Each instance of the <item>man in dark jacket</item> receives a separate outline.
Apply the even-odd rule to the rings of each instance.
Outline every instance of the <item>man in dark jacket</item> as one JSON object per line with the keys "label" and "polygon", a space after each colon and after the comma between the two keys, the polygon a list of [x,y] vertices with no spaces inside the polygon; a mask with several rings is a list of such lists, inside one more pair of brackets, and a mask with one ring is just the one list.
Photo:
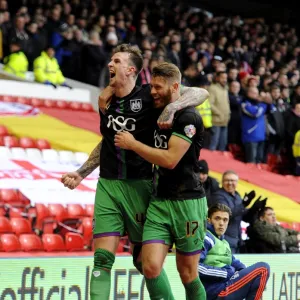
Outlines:
{"label": "man in dark jacket", "polygon": [[299,253],[300,241],[300,232],[293,230],[284,228],[277,224],[276,216],[272,207],[266,207],[260,211],[258,220],[256,220],[251,230],[249,229],[248,234],[250,239],[249,243],[253,252],[260,253],[282,253],[286,252],[291,253]]}
{"label": "man in dark jacket", "polygon": [[237,300],[246,299],[248,300],[261,299],[265,287],[270,273],[270,268],[268,264],[263,262],[259,262],[251,266],[247,267],[232,255],[228,242],[223,238],[227,228],[231,214],[230,208],[222,204],[216,204],[208,209],[208,224],[206,236],[204,242],[204,249],[201,253],[198,270],[201,281],[205,287],[207,296],[207,300]]}
{"label": "man in dark jacket", "polygon": [[242,243],[241,234],[241,221],[247,217],[248,209],[247,211],[246,206],[250,204],[251,200],[255,197],[255,194],[249,199],[246,197],[243,198],[248,201],[243,201],[240,195],[236,190],[238,181],[238,175],[233,170],[228,170],[223,174],[222,179],[222,188],[215,192],[212,197],[212,204],[220,203],[224,204],[230,208],[232,212],[232,216],[229,223],[225,238],[228,242],[230,246],[232,253],[237,253]]}
{"label": "man in dark jacket", "polygon": [[206,196],[207,202],[207,206],[209,207],[213,204],[212,199],[212,194],[218,190],[220,189],[218,181],[216,179],[209,176],[208,177],[209,170],[207,162],[204,160],[199,160],[198,164],[200,171],[200,180],[204,188]]}

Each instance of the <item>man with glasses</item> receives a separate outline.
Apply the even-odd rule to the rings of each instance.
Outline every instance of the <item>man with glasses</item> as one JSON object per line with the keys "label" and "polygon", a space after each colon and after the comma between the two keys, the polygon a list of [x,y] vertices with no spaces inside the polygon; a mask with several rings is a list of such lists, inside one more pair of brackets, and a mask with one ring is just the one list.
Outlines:
{"label": "man with glasses", "polygon": [[238,177],[237,173],[231,170],[228,170],[223,174],[222,179],[222,188],[215,192],[212,196],[212,203],[215,204],[219,203],[227,205],[232,211],[232,215],[225,236],[225,238],[228,242],[230,246],[232,253],[238,253],[240,247],[242,243],[241,234],[241,222],[247,214],[246,206],[250,204],[251,201],[254,197],[249,202],[248,198],[246,202],[246,196],[243,200],[240,195],[237,191]]}

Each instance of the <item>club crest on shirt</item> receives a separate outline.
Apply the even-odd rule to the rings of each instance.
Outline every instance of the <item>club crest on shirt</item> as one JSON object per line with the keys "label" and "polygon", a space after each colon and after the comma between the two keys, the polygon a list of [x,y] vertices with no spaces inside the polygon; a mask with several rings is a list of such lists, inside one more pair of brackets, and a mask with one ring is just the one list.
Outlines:
{"label": "club crest on shirt", "polygon": [[133,99],[131,100],[130,101],[130,107],[133,112],[139,112],[142,108],[142,99]]}
{"label": "club crest on shirt", "polygon": [[187,137],[191,138],[195,135],[196,131],[196,130],[195,126],[191,124],[192,125],[188,125],[184,127],[184,131]]}

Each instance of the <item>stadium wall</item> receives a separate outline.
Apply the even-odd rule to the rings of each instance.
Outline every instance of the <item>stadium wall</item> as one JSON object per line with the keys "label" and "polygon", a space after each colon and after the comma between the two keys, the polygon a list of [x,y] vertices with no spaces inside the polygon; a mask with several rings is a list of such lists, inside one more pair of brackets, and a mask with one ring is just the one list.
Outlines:
{"label": "stadium wall", "polygon": [[[26,254],[21,258],[18,253],[14,256],[10,254],[6,258],[0,257],[0,299],[7,300],[31,299],[48,300],[89,300],[89,280],[92,270],[93,256],[73,256],[76,254],[70,254],[66,256],[32,256],[36,254]],[[259,261],[264,261],[269,263],[271,267],[271,274],[268,283],[264,292],[262,300],[296,300],[300,299],[300,260],[299,254],[294,254],[278,255],[237,255],[237,257],[243,261],[248,266]],[[138,300],[149,299],[143,276],[138,273],[132,264],[132,258],[129,256],[118,256],[112,273],[111,292],[111,299]],[[185,299],[183,288],[176,270],[175,257],[170,254],[165,263],[165,268],[169,277],[175,298],[180,300]]]}

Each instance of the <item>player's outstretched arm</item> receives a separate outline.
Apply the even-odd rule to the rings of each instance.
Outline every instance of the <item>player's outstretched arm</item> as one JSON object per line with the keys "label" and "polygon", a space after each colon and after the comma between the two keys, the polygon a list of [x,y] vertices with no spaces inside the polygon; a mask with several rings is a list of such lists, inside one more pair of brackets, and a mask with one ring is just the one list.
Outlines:
{"label": "player's outstretched arm", "polygon": [[167,129],[171,127],[172,125],[175,112],[187,107],[195,107],[203,103],[209,96],[209,95],[208,91],[202,88],[190,87],[181,87],[181,95],[178,100],[175,101],[166,106],[165,108],[159,117],[157,122],[158,122],[159,127],[163,129]]}
{"label": "player's outstretched arm", "polygon": [[64,185],[70,189],[74,189],[75,188],[80,184],[82,180],[94,171],[100,164],[100,154],[102,146],[102,144],[103,138],[101,141],[94,149],[91,153],[88,159],[79,169],[74,172],[72,172],[66,173],[62,175],[61,181]]}
{"label": "player's outstretched arm", "polygon": [[178,163],[190,147],[191,143],[188,141],[174,135],[172,135],[168,143],[168,149],[158,149],[150,147],[136,140],[131,133],[123,131],[125,132],[118,132],[115,136],[115,144],[116,146],[124,149],[131,150],[135,152],[150,163],[166,168],[171,169],[175,168]]}

